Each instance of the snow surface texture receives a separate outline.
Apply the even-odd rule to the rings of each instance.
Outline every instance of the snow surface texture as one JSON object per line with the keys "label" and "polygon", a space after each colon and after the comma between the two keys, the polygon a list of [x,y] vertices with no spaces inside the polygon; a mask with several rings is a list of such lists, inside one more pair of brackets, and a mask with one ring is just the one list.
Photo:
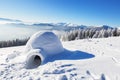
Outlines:
{"label": "snow surface texture", "polygon": [[[120,37],[111,37],[109,38],[89,39],[79,40],[67,42],[62,42],[63,46],[63,47],[67,49],[65,52],[67,53],[70,52],[69,54],[73,55],[72,57],[66,57],[69,55],[64,55],[64,58],[60,58],[55,61],[51,62],[49,62],[36,68],[32,69],[26,69],[24,65],[25,65],[26,55],[23,53],[25,46],[16,47],[6,48],[1,48],[0,51],[0,80],[120,80]],[[87,53],[85,54],[91,53],[95,55],[95,57],[78,59],[79,58],[73,57],[73,56],[77,55],[78,57],[78,54],[75,53],[79,51],[79,57],[81,53],[82,54]],[[72,51],[69,51],[70,50]]]}

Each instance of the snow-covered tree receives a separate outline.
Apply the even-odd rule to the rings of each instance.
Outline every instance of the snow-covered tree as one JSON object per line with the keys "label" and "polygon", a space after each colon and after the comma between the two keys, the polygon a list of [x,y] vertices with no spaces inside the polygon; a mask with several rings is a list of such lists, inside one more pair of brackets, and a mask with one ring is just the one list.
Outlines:
{"label": "snow-covered tree", "polygon": [[69,41],[77,39],[77,40],[80,39],[93,38],[104,38],[114,36],[120,36],[120,30],[116,28],[112,29],[113,28],[104,29],[90,28],[86,29],[80,29],[68,31],[66,31],[62,38],[63,41]]}

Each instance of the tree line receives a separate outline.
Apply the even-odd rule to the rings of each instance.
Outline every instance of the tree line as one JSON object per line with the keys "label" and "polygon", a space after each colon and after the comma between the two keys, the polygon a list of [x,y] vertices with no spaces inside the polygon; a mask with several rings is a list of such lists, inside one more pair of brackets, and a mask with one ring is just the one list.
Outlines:
{"label": "tree line", "polygon": [[25,38],[27,39],[18,39],[5,41],[0,41],[0,48],[7,47],[18,46],[25,45],[29,39],[30,38]]}
{"label": "tree line", "polygon": [[92,38],[105,38],[115,36],[120,36],[120,30],[116,28],[110,29],[103,29],[99,30],[92,28],[94,29],[91,28],[89,29],[85,29],[73,30],[64,32],[64,34],[60,36],[61,40],[64,41],[68,41],[81,39]]}
{"label": "tree line", "polygon": [[[120,29],[115,28],[111,29],[112,28],[108,29],[103,29],[99,30],[97,29],[92,28],[88,29],[77,29],[68,31],[62,32],[62,35],[58,35],[59,38],[63,41],[68,41],[81,39],[92,38],[105,38],[115,36],[120,36]],[[18,46],[25,45],[29,39],[30,38],[25,38],[27,39],[19,39],[4,41],[0,41],[0,48],[7,47]]]}

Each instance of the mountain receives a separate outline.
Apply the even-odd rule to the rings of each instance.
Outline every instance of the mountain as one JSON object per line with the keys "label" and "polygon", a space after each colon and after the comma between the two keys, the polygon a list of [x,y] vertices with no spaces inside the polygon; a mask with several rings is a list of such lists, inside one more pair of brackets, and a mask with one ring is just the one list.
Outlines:
{"label": "mountain", "polygon": [[31,24],[34,26],[54,26],[50,23],[39,23],[37,24]]}
{"label": "mountain", "polygon": [[36,23],[38,24],[33,24],[30,26],[36,26],[43,27],[50,26],[52,30],[68,30],[66,31],[73,29],[84,29],[88,27],[84,25],[80,25],[69,23]]}
{"label": "mountain", "polygon": [[107,25],[100,26],[104,29],[113,29],[113,28]]}
{"label": "mountain", "polygon": [[91,29],[91,28],[96,30],[107,29],[113,29],[113,28],[107,25],[99,26],[101,27],[92,26],[80,25],[69,23],[61,23],[63,22],[59,23],[35,23],[29,24],[24,22],[20,20],[11,19],[7,18],[0,18],[0,24],[5,24],[1,26],[9,26],[7,27],[11,26],[16,27],[22,27],[20,26],[24,27],[28,28],[26,27],[31,28],[29,27],[33,28],[31,27],[44,30],[48,29],[46,30],[62,30],[67,31],[77,29]]}
{"label": "mountain", "polygon": [[57,30],[55,29],[60,30],[66,30],[79,29],[89,29],[94,28],[92,29],[100,30],[105,29],[105,30],[109,29],[113,29],[113,27],[107,25],[99,26],[101,27],[92,26],[80,25],[69,23],[36,23],[38,24],[33,24],[33,26],[41,26],[41,27],[45,26],[43,27],[48,26],[52,27],[52,29],[53,29]]}
{"label": "mountain", "polygon": [[20,20],[11,19],[7,18],[0,18],[0,24],[13,23],[22,23],[22,21]]}

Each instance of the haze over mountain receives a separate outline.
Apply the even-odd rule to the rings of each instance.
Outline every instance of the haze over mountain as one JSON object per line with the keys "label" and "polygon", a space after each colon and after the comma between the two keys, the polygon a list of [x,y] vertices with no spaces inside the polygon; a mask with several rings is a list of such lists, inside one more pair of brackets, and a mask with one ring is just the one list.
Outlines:
{"label": "haze over mountain", "polygon": [[106,25],[100,26],[96,27],[98,26],[92,26],[80,25],[69,23],[62,23],[64,22],[56,23],[39,23],[41,22],[33,23],[26,22],[19,20],[4,18],[0,18],[0,29],[1,27],[0,32],[0,40],[9,40],[19,38],[21,39],[22,37],[22,39],[30,36],[36,32],[39,31],[45,31],[43,30],[52,31],[58,31],[56,32],[63,31],[68,31],[76,29],[92,29],[97,30],[108,29],[112,29],[112,27]]}
{"label": "haze over mountain", "polygon": [[[8,26],[21,27],[31,27],[32,25],[33,29],[35,27],[42,27],[40,28],[44,27],[46,29],[48,26],[49,28],[48,29],[62,30],[66,30],[69,29],[67,30],[75,28],[76,29],[80,28],[81,29],[90,28],[97,27],[98,29],[98,26],[88,26],[84,25],[80,25],[69,23],[62,23],[64,22],[56,23],[34,23],[24,22],[20,20],[11,19],[5,18],[0,18],[0,26],[2,23],[2,26]],[[100,27],[104,29],[113,28],[107,25],[102,25],[104,26],[99,26]]]}

